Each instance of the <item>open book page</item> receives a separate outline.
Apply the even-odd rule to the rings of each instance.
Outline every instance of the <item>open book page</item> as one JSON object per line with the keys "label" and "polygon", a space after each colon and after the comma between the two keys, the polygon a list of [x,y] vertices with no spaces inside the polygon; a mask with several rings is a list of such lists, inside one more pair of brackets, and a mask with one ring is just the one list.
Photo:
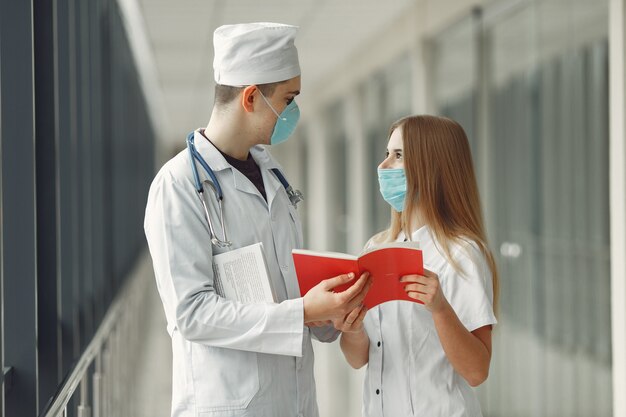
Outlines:
{"label": "open book page", "polygon": [[372,285],[363,303],[369,308],[388,301],[401,300],[415,302],[417,301],[409,297],[404,289],[405,283],[400,282],[400,278],[405,275],[419,274],[423,275],[423,264],[422,251],[413,245],[407,245],[384,247],[379,246],[374,250],[362,255],[359,260],[359,269],[362,271],[369,271],[372,281]]}
{"label": "open book page", "polygon": [[372,281],[372,285],[364,301],[365,305],[369,308],[388,301],[399,300],[416,301],[408,297],[404,289],[405,284],[400,282],[400,276],[423,273],[422,253],[417,242],[395,242],[377,246],[370,251],[357,258],[351,255],[331,252],[318,252],[303,250],[293,250],[292,254],[302,297],[312,288],[323,280],[351,272],[355,273],[356,279],[332,289],[336,292],[341,292],[353,285],[362,272],[369,271]]}
{"label": "open book page", "polygon": [[298,254],[310,256],[315,256],[325,258],[333,258],[356,261],[359,257],[352,255],[338,252],[322,251],[317,251],[302,249],[293,249],[291,254]]}
{"label": "open book page", "polygon": [[[317,285],[320,281],[340,275],[352,272],[358,276],[358,258],[351,255],[333,252],[318,252],[306,250],[294,249],[292,254],[301,294],[303,296],[312,288]],[[350,286],[352,282],[334,289],[337,293]]]}
{"label": "open book page", "polygon": [[409,248],[420,249],[419,242],[409,241],[403,241],[399,242],[390,242],[384,243],[377,245],[373,245],[366,250],[362,252],[361,256],[366,254],[380,249],[400,247],[401,248]]}
{"label": "open book page", "polygon": [[213,256],[214,287],[219,296],[244,303],[275,302],[275,297],[269,276],[262,243],[255,244]]}

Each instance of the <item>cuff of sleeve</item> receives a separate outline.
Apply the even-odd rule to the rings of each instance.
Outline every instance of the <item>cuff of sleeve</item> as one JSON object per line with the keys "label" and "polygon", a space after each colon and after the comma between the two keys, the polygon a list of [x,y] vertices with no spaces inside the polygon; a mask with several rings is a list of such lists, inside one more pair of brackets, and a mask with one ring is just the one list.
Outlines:
{"label": "cuff of sleeve", "polygon": [[273,333],[276,337],[272,339],[272,349],[273,353],[291,356],[302,357],[304,330],[304,321],[303,298],[296,299],[286,300],[275,306],[276,308],[271,310],[270,315],[274,316],[268,321],[274,324],[272,329],[266,329],[269,333]]}
{"label": "cuff of sleeve", "polygon": [[479,320],[476,320],[469,323],[464,323],[464,326],[471,332],[482,327],[489,325],[493,325],[497,324],[497,320],[494,315],[489,317],[485,317]]}
{"label": "cuff of sleeve", "polygon": [[313,328],[311,330],[312,333],[317,340],[323,343],[331,343],[335,341],[338,337],[341,331],[336,330],[333,325],[328,325],[328,326]]}

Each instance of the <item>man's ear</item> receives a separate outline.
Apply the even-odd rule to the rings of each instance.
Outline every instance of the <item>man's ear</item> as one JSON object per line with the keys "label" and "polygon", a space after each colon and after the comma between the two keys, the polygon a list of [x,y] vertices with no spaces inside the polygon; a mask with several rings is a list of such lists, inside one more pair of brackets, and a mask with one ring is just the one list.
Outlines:
{"label": "man's ear", "polygon": [[242,106],[246,112],[250,112],[254,111],[254,94],[259,88],[255,85],[252,85],[245,87],[242,93],[241,98],[241,102]]}

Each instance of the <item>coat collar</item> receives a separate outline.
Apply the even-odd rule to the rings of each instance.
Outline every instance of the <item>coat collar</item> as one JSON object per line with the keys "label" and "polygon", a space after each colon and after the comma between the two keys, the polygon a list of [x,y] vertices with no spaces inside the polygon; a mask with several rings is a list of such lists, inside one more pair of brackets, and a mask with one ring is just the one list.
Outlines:
{"label": "coat collar", "polygon": [[[218,172],[228,169],[232,169],[235,188],[241,191],[252,194],[260,194],[255,186],[241,173],[226,161],[221,152],[200,133],[201,129],[197,129],[194,134],[194,142],[197,150],[214,172]],[[260,169],[263,177],[268,205],[270,205],[278,190],[282,185],[271,170],[276,169],[282,170],[266,148],[261,145],[256,145],[250,149],[250,153]]]}
{"label": "coat collar", "polygon": [[[223,156],[221,152],[200,133],[201,128],[194,131],[194,140],[196,148],[210,166],[215,171],[219,171],[230,168],[232,167]],[[271,170],[276,168],[281,169],[265,147],[261,145],[256,145],[249,150],[252,156],[261,169]]]}
{"label": "coat collar", "polygon": [[[257,145],[250,149],[250,153],[259,166],[263,177],[268,206],[271,206],[271,204],[282,185],[276,176],[271,170],[276,169],[283,170],[276,162],[267,149],[261,145]],[[248,181],[246,183],[253,187],[255,192],[259,191]]]}
{"label": "coat collar", "polygon": [[232,167],[226,160],[216,147],[211,143],[200,133],[201,129],[196,129],[194,133],[194,142],[196,149],[205,160],[211,169],[215,172],[221,171]]}

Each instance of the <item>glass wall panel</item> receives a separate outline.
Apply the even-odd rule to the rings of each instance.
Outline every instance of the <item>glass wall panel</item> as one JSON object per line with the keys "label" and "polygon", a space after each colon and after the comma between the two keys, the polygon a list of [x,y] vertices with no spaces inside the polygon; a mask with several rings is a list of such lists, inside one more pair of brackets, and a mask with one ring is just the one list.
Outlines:
{"label": "glass wall panel", "polygon": [[411,111],[411,66],[407,55],[403,55],[393,60],[381,71],[373,75],[358,89],[362,104],[367,160],[367,174],[366,184],[371,187],[367,213],[368,237],[388,227],[390,218],[391,208],[382,198],[379,191],[377,172],[377,167],[385,157],[390,125],[400,118],[409,115]]}
{"label": "glass wall panel", "polygon": [[[13,378],[4,382],[0,415],[38,415],[54,395],[92,338],[112,300],[146,246],[142,224],[148,188],[154,174],[154,148],[156,140],[120,11],[114,0],[71,0],[16,2],[0,0],[0,37],[14,41],[0,44],[0,165],[2,173],[0,224],[2,269],[1,273],[0,314],[4,319],[0,331],[0,355],[3,369],[13,369]],[[76,415],[73,406],[67,416]],[[85,379],[91,380],[93,368]]]}
{"label": "glass wall panel", "polygon": [[382,122],[388,128],[394,121],[411,113],[411,107],[412,99],[410,94],[412,90],[411,79],[411,68],[409,58],[407,54],[403,54],[390,62],[386,67],[383,73],[385,98],[382,116]]}
{"label": "glass wall panel", "polygon": [[476,111],[477,97],[478,65],[477,32],[479,28],[476,17],[472,14],[444,31],[432,41],[433,64],[436,69],[431,76],[434,82],[433,97],[438,113],[458,121],[466,131],[474,155],[476,146],[475,142],[476,138],[475,126],[477,119]]}
{"label": "glass wall panel", "polygon": [[370,236],[382,230],[388,226],[390,214],[390,207],[382,198],[378,189],[377,166],[384,159],[389,126],[386,126],[381,116],[385,107],[384,80],[382,74],[376,74],[360,87],[359,93],[361,98],[362,106],[367,158],[366,183],[372,187],[369,195],[370,201],[367,202],[367,219],[366,223],[369,227],[367,235]]}
{"label": "glass wall panel", "polygon": [[347,220],[347,181],[348,177],[346,157],[346,144],[347,140],[345,130],[345,112],[342,101],[337,101],[329,107],[326,114],[328,138],[326,152],[327,162],[325,168],[329,170],[330,181],[328,185],[330,213],[328,234],[329,238],[328,245],[328,250],[343,252],[347,251],[347,239],[349,222]]}
{"label": "glass wall panel", "polygon": [[294,188],[302,191],[304,195],[304,199],[302,204],[298,204],[298,209],[301,221],[303,234],[304,246],[306,248],[310,247],[309,226],[309,208],[310,204],[307,198],[307,193],[310,188],[308,187],[309,181],[309,169],[308,150],[309,148],[305,131],[305,129],[300,129],[296,139],[298,142],[298,155],[297,159],[299,162],[298,166],[299,172],[298,178],[300,179],[298,184],[294,184]]}
{"label": "glass wall panel", "polygon": [[[443,32],[433,40],[435,52],[435,96],[438,112],[460,121],[470,136],[476,164],[487,163],[487,188],[483,187],[483,202],[490,202],[488,223],[491,246],[496,252],[501,278],[500,322],[494,334],[494,353],[490,378],[480,391],[485,416],[611,416],[611,392],[608,149],[608,85],[607,2],[584,0],[573,2],[553,0],[535,0],[515,3],[498,14],[485,10],[481,17],[469,17]],[[478,161],[476,155],[490,155],[488,160]],[[487,120],[483,128],[479,120]]]}

